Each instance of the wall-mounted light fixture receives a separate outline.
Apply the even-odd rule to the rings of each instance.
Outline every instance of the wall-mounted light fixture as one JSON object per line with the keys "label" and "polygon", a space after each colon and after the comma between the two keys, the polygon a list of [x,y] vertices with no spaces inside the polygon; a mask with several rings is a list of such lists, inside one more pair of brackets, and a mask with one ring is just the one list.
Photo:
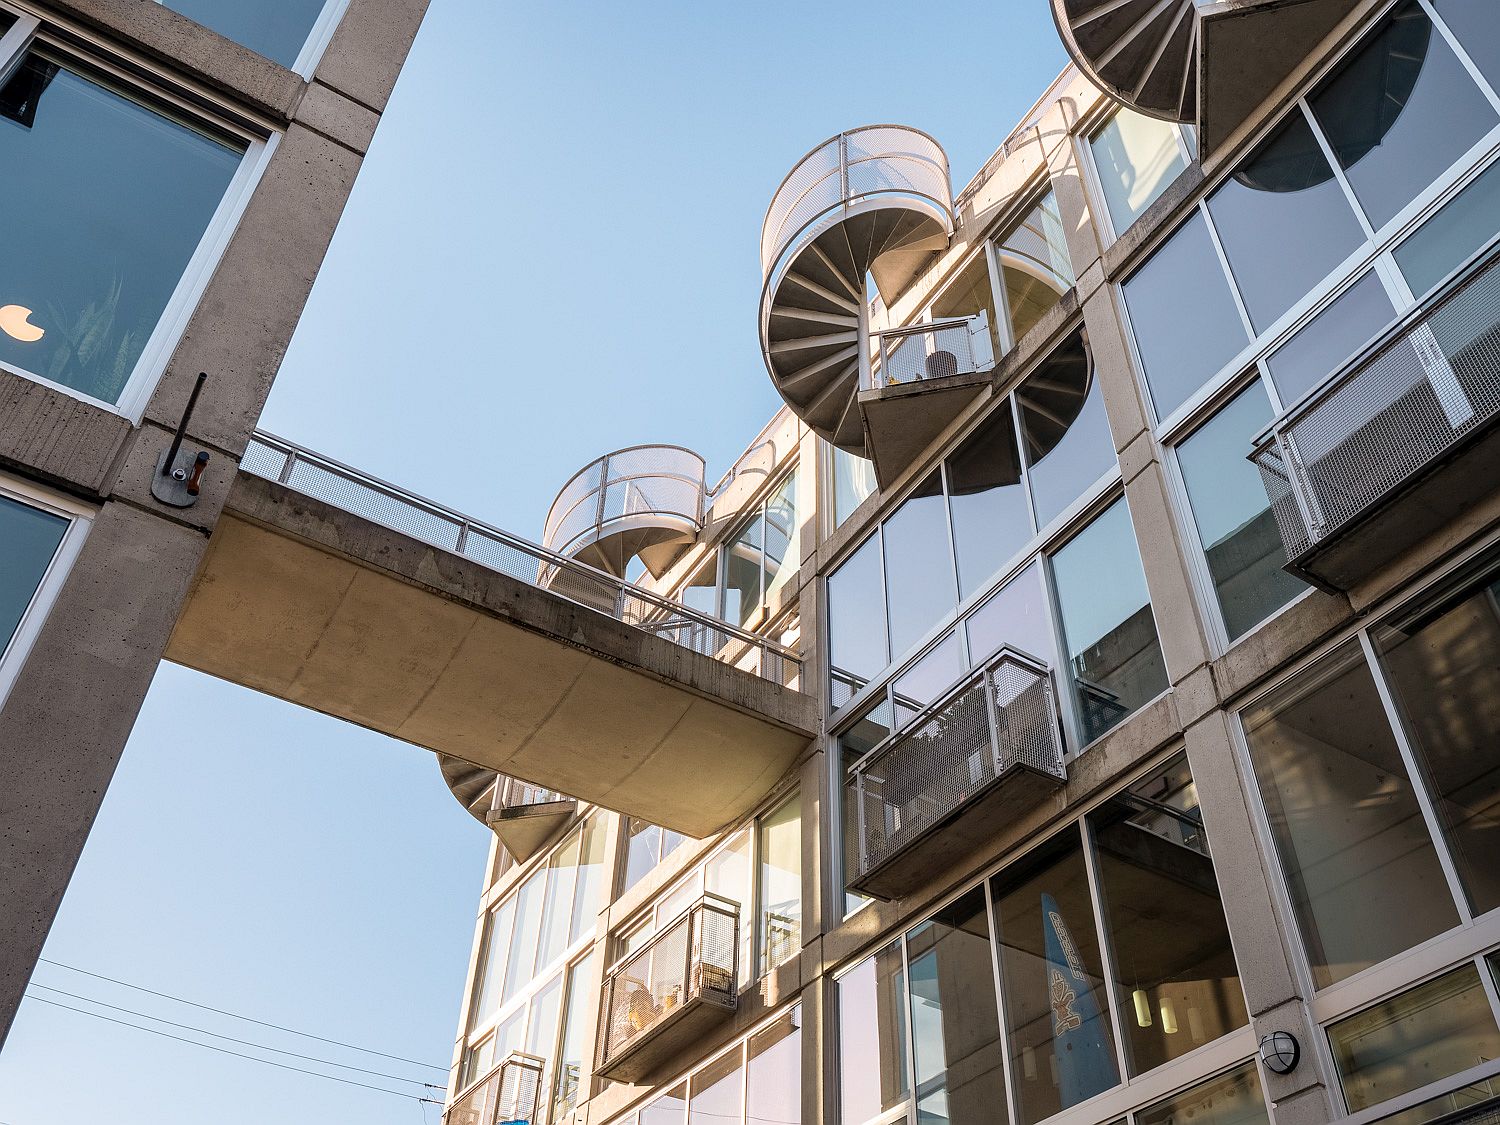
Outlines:
{"label": "wall-mounted light fixture", "polygon": [[1266,1068],[1273,1073],[1280,1075],[1288,1074],[1297,1066],[1300,1059],[1300,1044],[1294,1035],[1284,1031],[1275,1031],[1262,1037],[1259,1044],[1259,1055]]}

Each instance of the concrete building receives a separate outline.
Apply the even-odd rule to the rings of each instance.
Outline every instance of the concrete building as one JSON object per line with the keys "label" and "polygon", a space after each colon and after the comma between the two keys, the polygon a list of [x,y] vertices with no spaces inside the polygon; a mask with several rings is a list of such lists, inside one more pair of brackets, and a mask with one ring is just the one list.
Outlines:
{"label": "concrete building", "polygon": [[[6,587],[18,625],[0,669],[5,876],[25,893],[26,917],[2,921],[4,1000],[12,1007],[155,662],[162,656],[432,749],[455,796],[495,834],[453,1059],[448,1125],[975,1122],[1021,1125],[1313,1125],[1495,1120],[1500,1078],[1500,751],[1500,503],[1492,422],[1500,408],[1500,9],[1487,0],[1052,0],[1073,65],[1039,98],[973,181],[955,193],[939,141],[900,125],[856,128],[813,147],[776,191],[762,227],[761,338],[768,372],[786,403],[715,486],[690,450],[640,445],[603,456],[564,484],[537,544],[250,428],[278,349],[269,339],[211,362],[192,318],[241,314],[207,295],[194,306],[141,425],[37,378],[13,377],[4,457],[31,578]],[[189,509],[155,471],[197,369],[233,369],[243,354],[264,357],[236,399],[208,384],[179,461],[213,452],[199,503]],[[354,0],[301,103],[307,106],[352,19],[414,9]],[[224,283],[268,180],[251,200],[208,286]],[[123,454],[85,437],[87,410],[111,421]],[[0,98],[22,120],[37,98],[25,87]],[[95,483],[59,485],[87,461]],[[318,129],[348,125],[330,105]]]}

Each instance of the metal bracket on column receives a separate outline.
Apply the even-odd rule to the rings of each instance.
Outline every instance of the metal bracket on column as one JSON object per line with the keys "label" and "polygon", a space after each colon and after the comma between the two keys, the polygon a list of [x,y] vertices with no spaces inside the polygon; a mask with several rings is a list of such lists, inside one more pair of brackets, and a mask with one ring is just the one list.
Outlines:
{"label": "metal bracket on column", "polygon": [[196,503],[199,495],[202,475],[210,459],[208,451],[193,452],[182,449],[183,437],[207,375],[200,371],[170,445],[158,460],[151,487],[152,494],[160,503],[179,508],[191,507]]}

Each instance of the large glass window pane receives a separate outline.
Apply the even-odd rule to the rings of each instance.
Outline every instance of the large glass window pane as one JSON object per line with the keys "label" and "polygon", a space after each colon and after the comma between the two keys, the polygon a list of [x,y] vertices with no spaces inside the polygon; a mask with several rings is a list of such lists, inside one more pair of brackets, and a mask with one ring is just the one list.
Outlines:
{"label": "large glass window pane", "polygon": [[1096,931],[1083,854],[1075,828],[1028,859],[995,877],[992,883],[1013,1085],[1022,1121],[1029,1125],[1116,1086],[1119,1080]]}
{"label": "large glass window pane", "polygon": [[1459,918],[1358,642],[1351,640],[1245,711],[1242,716],[1253,764],[1316,982],[1321,988],[1388,958],[1458,924]]}
{"label": "large glass window pane", "polygon": [[[1349,1112],[1357,1112],[1500,1056],[1500,1032],[1474,964],[1467,965],[1329,1027],[1329,1035]],[[1425,1118],[1439,1116],[1444,1107],[1435,1104]]]}
{"label": "large glass window pane", "polygon": [[1174,125],[1128,110],[1120,110],[1090,141],[1094,162],[1112,225],[1117,233],[1123,233],[1187,166]]}
{"label": "large glass window pane", "polygon": [[1500,86],[1500,7],[1491,0],[1434,0],[1434,6],[1476,65],[1485,75],[1492,85]]}
{"label": "large glass window pane", "polygon": [[1074,281],[1063,229],[1054,194],[1050,192],[996,248],[1005,294],[1012,339],[1019,340],[1048,311],[1055,306]]}
{"label": "large glass window pane", "polygon": [[934,320],[983,314],[989,327],[996,356],[1002,350],[993,294],[990,282],[988,259],[981,251],[973,257],[960,274],[933,303],[931,311]]}
{"label": "large glass window pane", "polygon": [[552,1058],[557,1041],[562,994],[562,976],[558,975],[541,988],[531,1001],[525,1048],[527,1052],[548,1060]]}
{"label": "large glass window pane", "polygon": [[244,0],[159,0],[166,6],[285,67],[293,66],[325,6],[325,0],[282,0],[251,2]]}
{"label": "large glass window pane", "polygon": [[1159,419],[1169,416],[1247,345],[1248,338],[1202,214],[1197,212],[1121,287],[1152,399]]}
{"label": "large glass window pane", "polygon": [[[834,706],[838,705],[886,666],[889,660],[885,622],[885,603],[881,574],[880,537],[878,532],[869,537],[827,580],[830,662],[835,683]],[[845,685],[847,693],[840,699],[839,684]]]}
{"label": "large glass window pane", "polygon": [[956,632],[949,632],[945,638],[894,679],[892,687],[897,726],[905,726],[927,705],[937,700],[940,695],[957,681],[964,668],[961,645]]}
{"label": "large glass window pane", "polygon": [[746,1103],[746,1125],[801,1125],[801,1043],[800,1036],[801,1008],[797,1007],[749,1039]]}
{"label": "large glass window pane", "polygon": [[1183,755],[1107,802],[1089,817],[1105,923],[1112,950],[1115,994],[1122,1020],[1130,1071],[1139,1075],[1248,1023],[1248,1017],[1193,779]]}
{"label": "large glass window pane", "polygon": [[1268,1118],[1256,1068],[1253,1060],[1187,1091],[1159,1102],[1136,1115],[1137,1125],[1266,1125]]}
{"label": "large glass window pane", "polygon": [[829,447],[833,449],[832,460],[834,495],[834,527],[838,526],[866,499],[875,493],[877,489],[872,462],[835,447]]}
{"label": "large glass window pane", "polygon": [[1070,669],[1085,740],[1090,742],[1167,688],[1168,682],[1138,550],[1124,499],[1115,503],[1051,558]]}
{"label": "large glass window pane", "polygon": [[[739,975],[742,982],[748,981],[753,970],[752,944],[756,930],[756,921],[753,916],[751,895],[752,879],[752,833],[747,829],[717,851],[705,864],[704,886],[708,893],[720,896],[736,904],[739,911]],[[663,913],[660,920],[665,921],[668,916]]]}
{"label": "large glass window pane", "polygon": [[1115,464],[1114,445],[1090,354],[1081,333],[1064,342],[1036,371],[1024,380],[1014,395],[1019,413],[1037,525],[1044,528]]}
{"label": "large glass window pane", "polygon": [[1495,748],[1500,741],[1500,584],[1491,574],[1480,583],[1416,608],[1374,633],[1374,639],[1460,877],[1477,915],[1500,906],[1500,766]]}
{"label": "large glass window pane", "polygon": [[1001,1125],[1006,1121],[1003,1055],[983,888],[974,889],[908,934],[917,1119],[921,1125]]}
{"label": "large glass window pane", "polygon": [[1270,356],[1267,365],[1283,404],[1292,405],[1341,368],[1392,321],[1395,310],[1379,278],[1373,272],[1367,274],[1335,299]]}
{"label": "large glass window pane", "polygon": [[1419,298],[1429,292],[1500,232],[1500,161],[1491,165],[1394,251],[1394,256],[1411,289]]}
{"label": "large glass window pane", "polygon": [[698,1071],[690,1080],[690,1095],[688,1111],[688,1125],[736,1125],[740,1122],[743,1087],[740,1049],[736,1048]]}
{"label": "large glass window pane", "polygon": [[516,898],[516,918],[507,965],[503,1002],[513,997],[530,982],[533,976],[541,921],[545,871],[538,871],[526,880]]}
{"label": "large glass window pane", "polygon": [[1050,613],[1043,588],[1039,564],[1033,562],[967,618],[968,642],[972,662],[977,665],[1001,647],[1007,645],[1039,660],[1055,670],[1058,666],[1056,644]]}
{"label": "large glass window pane", "polygon": [[766,602],[773,603],[772,595],[795,577],[800,566],[799,513],[798,493],[800,474],[795,468],[792,473],[767,502],[765,514],[765,530]]}
{"label": "large glass window pane", "polygon": [[800,797],[794,796],[759,821],[759,941],[763,968],[772,968],[800,952],[802,904]]}
{"label": "large glass window pane", "polygon": [[583,1046],[593,1012],[589,988],[593,961],[591,954],[569,968],[563,1024],[563,1032],[554,1081],[554,1107],[552,1119],[559,1120],[577,1105],[583,1078],[587,1065],[583,1057]]}
{"label": "large glass window pane", "polygon": [[762,605],[762,543],[765,523],[762,515],[757,515],[724,550],[724,592],[723,619],[744,627]]}
{"label": "large glass window pane", "polygon": [[[866,753],[884,741],[892,733],[893,709],[888,699],[882,698],[875,703],[840,736],[841,762],[845,774]],[[845,801],[840,804],[842,820],[842,851],[844,871],[852,871],[857,864],[860,845],[857,829],[857,809],[853,803]],[[845,892],[844,914],[852,913],[869,899],[852,892]]]}
{"label": "large glass window pane", "polygon": [[633,886],[660,862],[661,854],[663,829],[640,818],[628,817],[626,824],[626,866],[623,890],[627,890]]}
{"label": "large glass window pane", "polygon": [[905,1100],[908,1089],[906,1045],[905,984],[900,942],[894,942],[838,979],[836,986],[839,1044],[840,1116],[841,1125],[863,1125]]}
{"label": "large glass window pane", "polygon": [[1273,414],[1264,389],[1257,380],[1177,448],[1177,456],[1204,551],[1208,569],[1230,639],[1238,637],[1296,597],[1306,587],[1283,570],[1285,550],[1258,471],[1246,456],[1254,436],[1272,421]]}
{"label": "large glass window pane", "polygon": [[1010,401],[1006,400],[963,442],[946,463],[960,595],[964,598],[980,589],[1032,536],[1031,520],[1024,489]]}
{"label": "large glass window pane", "polygon": [[469,1031],[488,1021],[500,1007],[504,973],[514,919],[515,897],[510,897],[490,913],[486,920],[483,946],[475,989],[475,995],[469,1018]]}
{"label": "large glass window pane", "polygon": [[651,1102],[639,1112],[639,1125],[684,1125],[687,1101],[687,1090],[685,1082]]}
{"label": "large glass window pane", "polygon": [[1225,181],[1207,203],[1231,270],[1253,324],[1262,331],[1312,289],[1365,240],[1346,197],[1304,116],[1296,112]]}
{"label": "large glass window pane", "polygon": [[1373,227],[1380,229],[1497,123],[1497,115],[1416,0],[1407,0],[1390,15],[1375,34],[1309,98],[1311,106]]}
{"label": "large glass window pane", "polygon": [[[886,592],[889,612],[890,648],[893,658],[907,651],[955,606],[955,580],[941,475],[936,471],[922,482],[883,525]],[[869,601],[858,610],[869,616],[879,602]]]}
{"label": "large glass window pane", "polygon": [[580,852],[581,832],[574,832],[549,858],[543,910],[542,929],[537,965],[539,969],[548,965],[561,956],[569,943],[570,924]]}
{"label": "large glass window pane", "polygon": [[577,884],[575,892],[569,941],[574,943],[585,933],[595,929],[598,915],[604,904],[601,897],[605,890],[606,882],[604,866],[604,833],[603,814],[595,813],[583,824]]}
{"label": "large glass window pane", "polygon": [[0,213],[25,219],[8,224],[0,278],[0,362],[106,402],[116,403],[240,164],[245,147],[154,111],[57,58],[33,51],[0,88]]}
{"label": "large glass window pane", "polygon": [[35,595],[67,531],[68,520],[0,495],[0,656],[7,649]]}

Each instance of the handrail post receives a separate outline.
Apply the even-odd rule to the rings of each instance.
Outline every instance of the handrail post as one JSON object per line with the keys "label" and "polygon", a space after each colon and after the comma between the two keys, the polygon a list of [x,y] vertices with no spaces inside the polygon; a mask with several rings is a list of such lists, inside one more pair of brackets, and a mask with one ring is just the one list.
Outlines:
{"label": "handrail post", "polygon": [[980,685],[984,693],[990,733],[992,767],[997,778],[1003,771],[1003,765],[1000,754],[1000,721],[992,687],[994,670],[1003,662],[1003,658],[982,670],[980,681]]}
{"label": "handrail post", "polygon": [[284,450],[284,461],[283,466],[278,478],[278,483],[287,484],[290,479],[297,460],[297,451],[293,449]]}

